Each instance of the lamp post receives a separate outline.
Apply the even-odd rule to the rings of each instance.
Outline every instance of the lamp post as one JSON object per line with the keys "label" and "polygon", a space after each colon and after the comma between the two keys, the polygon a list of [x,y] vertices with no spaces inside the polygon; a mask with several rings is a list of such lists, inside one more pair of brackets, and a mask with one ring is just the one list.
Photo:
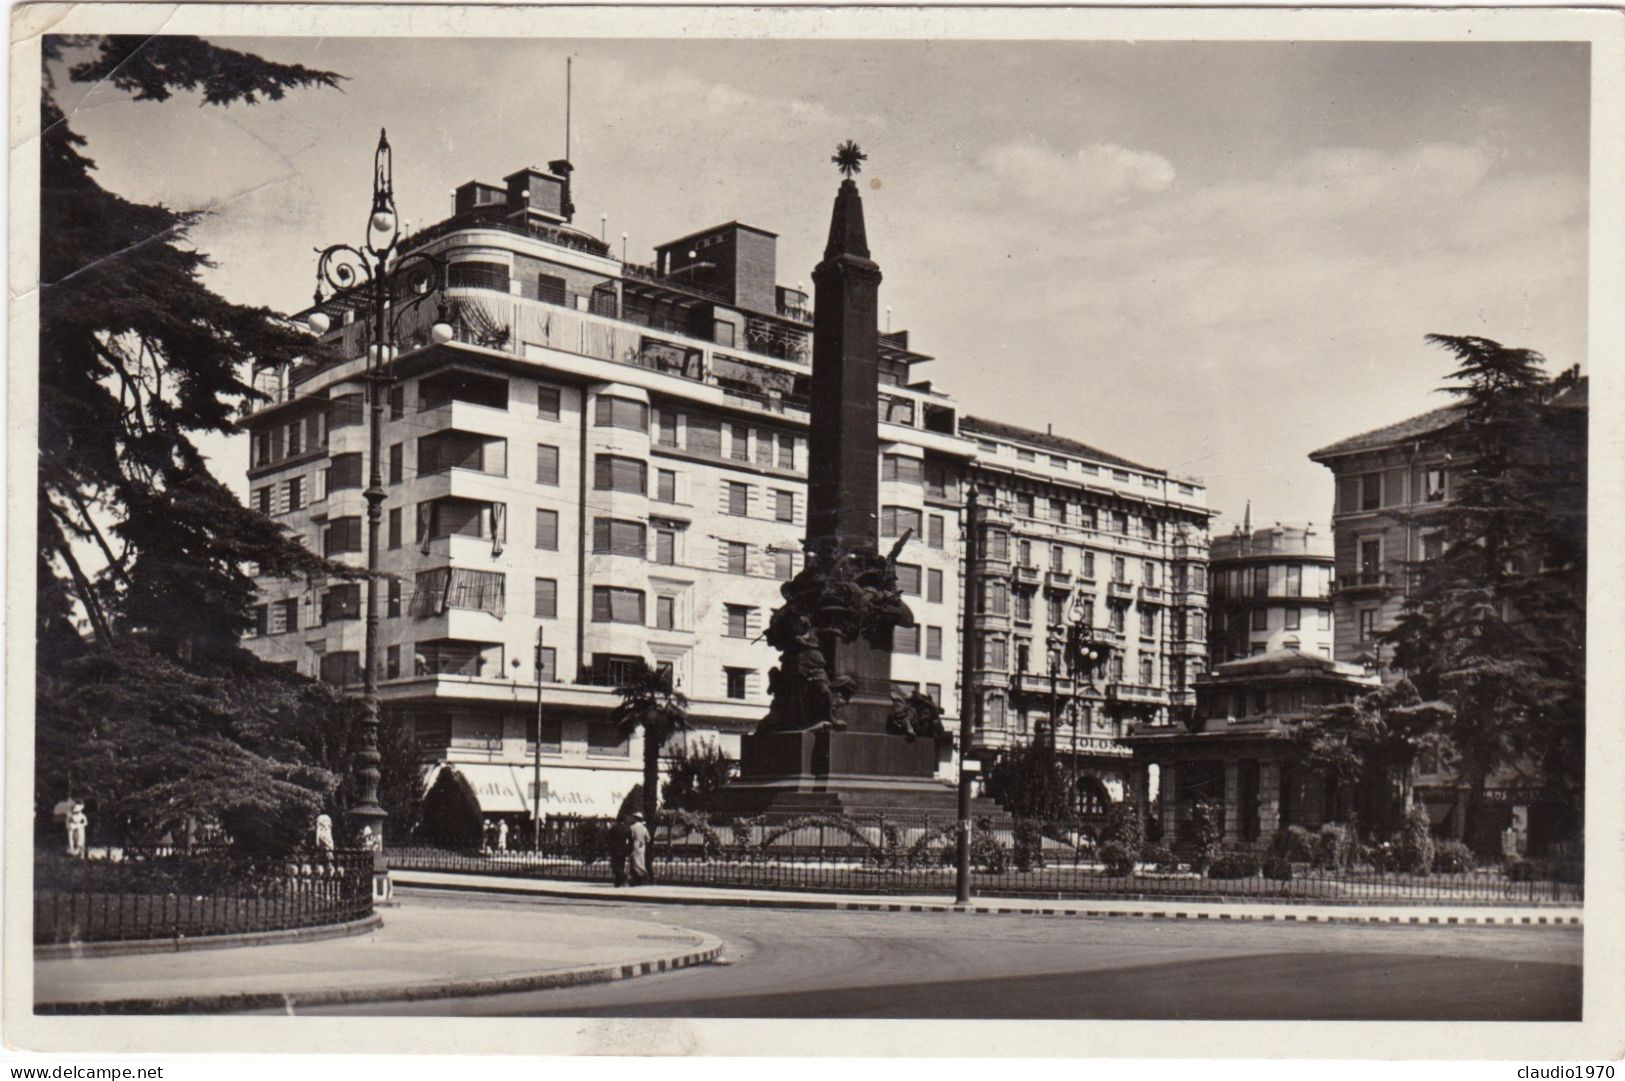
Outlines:
{"label": "lamp post", "polygon": [[[387,814],[378,802],[379,764],[378,734],[380,709],[377,691],[379,531],[385,494],[380,461],[384,399],[389,379],[388,364],[395,358],[394,328],[399,319],[444,285],[444,260],[423,253],[396,258],[400,231],[393,192],[392,150],[382,129],[374,161],[372,202],[362,246],[335,244],[319,251],[314,307],[308,326],[318,337],[331,329],[331,318],[319,307],[339,295],[354,294],[369,306],[366,386],[368,435],[367,532],[367,579],[360,738],[353,765],[357,786],[357,802],[350,811],[361,827],[361,835],[374,850],[374,896],[380,900],[388,899],[390,886],[383,850]],[[454,337],[443,300],[430,336],[437,345]],[[401,283],[409,285],[415,295],[398,305],[394,298]]]}
{"label": "lamp post", "polygon": [[976,488],[968,486],[965,522],[964,561],[965,602],[963,606],[961,673],[962,687],[957,795],[956,904],[965,906],[969,901],[971,806],[971,785],[973,772],[969,765],[973,741],[973,716],[980,707],[979,686],[972,676],[977,650],[972,592],[977,581],[976,564],[980,542],[979,534],[981,514]]}
{"label": "lamp post", "polygon": [[544,628],[538,625],[535,652],[535,671],[537,683],[535,723],[536,727],[532,759],[533,779],[532,807],[533,811],[532,852],[538,852],[540,847],[541,815],[540,811],[541,767],[541,746],[543,711],[543,685],[544,677],[543,664]]}

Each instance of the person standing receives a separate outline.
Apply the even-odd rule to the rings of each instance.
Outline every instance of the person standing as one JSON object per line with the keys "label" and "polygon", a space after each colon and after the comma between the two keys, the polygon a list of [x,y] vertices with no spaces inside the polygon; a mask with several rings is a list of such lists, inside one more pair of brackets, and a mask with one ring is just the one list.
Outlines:
{"label": "person standing", "polygon": [[648,859],[649,855],[650,833],[644,822],[642,812],[634,812],[631,817],[630,832],[631,845],[630,864],[630,874],[631,884],[635,886],[641,884],[649,879]]}
{"label": "person standing", "polygon": [[499,853],[505,853],[507,850],[507,844],[509,828],[506,819],[499,819],[497,825],[496,838],[497,836],[496,849]]}
{"label": "person standing", "polygon": [[627,887],[627,863],[632,851],[632,833],[627,819],[618,818],[608,831],[607,846],[615,887]]}
{"label": "person standing", "polygon": [[88,816],[84,812],[83,803],[74,802],[66,821],[68,854],[73,857],[84,857],[87,853]]}

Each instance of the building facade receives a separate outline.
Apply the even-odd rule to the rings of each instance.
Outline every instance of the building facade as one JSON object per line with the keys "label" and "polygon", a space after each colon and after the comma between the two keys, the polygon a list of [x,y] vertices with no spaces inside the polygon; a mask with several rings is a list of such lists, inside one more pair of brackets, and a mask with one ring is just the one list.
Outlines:
{"label": "building facade", "polygon": [[[639,658],[667,667],[690,702],[691,739],[715,740],[732,757],[768,709],[768,671],[778,658],[759,635],[803,557],[812,317],[804,291],[776,284],[776,235],[735,221],[658,246],[652,267],[617,259],[601,240],[570,226],[569,163],[458,188],[454,216],[403,240],[401,251],[429,253],[447,264],[443,294],[400,313],[382,430],[384,480],[378,682],[383,709],[404,719],[429,756],[459,768],[491,815],[612,814],[640,775],[641,749],[609,724],[617,680]],[[1202,489],[1083,447],[960,416],[958,404],[917,373],[932,358],[910,350],[907,331],[880,335],[880,545],[909,534],[897,571],[916,623],[893,638],[893,683],[939,700],[952,727],[958,717],[965,484],[997,485],[1010,508],[1000,590],[989,587],[989,635],[983,653],[982,745],[997,748],[1020,736],[1051,617],[1080,603],[1125,645],[1108,683],[1081,695],[1076,739],[1105,742],[1188,691],[1189,659],[1200,665],[1203,630],[1172,615],[1201,609],[1206,551]],[[332,323],[309,361],[255,374],[267,398],[249,418],[251,503],[332,559],[364,566],[367,326],[363,297],[342,294],[321,308]],[[251,651],[341,685],[359,682],[365,630],[361,584],[262,579]],[[437,318],[453,325],[453,340],[436,343],[428,331]]]}
{"label": "building facade", "polygon": [[[1192,682],[1205,663],[1208,515],[1203,487],[1072,440],[977,417],[964,417],[959,431],[975,440],[970,476],[984,509],[976,561],[966,575],[976,635],[974,681],[980,692],[974,748],[984,757],[1044,734],[1072,774],[1091,783],[1076,786],[1086,812],[1099,813],[1129,790],[1131,755],[1121,738],[1138,725],[1166,720],[1171,709],[1192,704]],[[1110,646],[1103,672],[1072,674],[1063,660],[1068,625],[1082,624],[1089,638]]]}
{"label": "building facade", "polygon": [[1211,602],[1209,655],[1212,666],[1258,654],[1293,649],[1330,658],[1334,656],[1332,588],[1334,562],[1330,535],[1317,534],[1311,527],[1275,527],[1251,531],[1238,528],[1232,535],[1213,538],[1210,549]]}

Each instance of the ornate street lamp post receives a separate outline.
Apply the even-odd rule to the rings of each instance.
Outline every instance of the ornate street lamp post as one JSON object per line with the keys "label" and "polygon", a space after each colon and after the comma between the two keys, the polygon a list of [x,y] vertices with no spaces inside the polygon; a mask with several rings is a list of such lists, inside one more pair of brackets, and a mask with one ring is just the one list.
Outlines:
{"label": "ornate street lamp post", "polygon": [[[379,702],[377,693],[379,533],[385,494],[380,460],[384,401],[390,377],[389,366],[396,352],[394,329],[400,317],[445,286],[445,261],[422,252],[397,259],[399,226],[393,191],[392,150],[382,129],[375,155],[372,206],[362,247],[339,243],[319,251],[315,307],[340,294],[351,294],[369,305],[366,388],[368,428],[368,480],[364,495],[367,506],[365,637],[362,676],[363,713],[354,769],[357,786],[356,804],[350,809],[365,843],[374,850],[374,898],[387,899],[391,891],[383,850],[387,814],[378,801],[380,752],[378,748]],[[443,299],[430,337],[437,345],[454,337]],[[309,318],[309,328],[319,336],[331,329],[330,316],[317,309]],[[404,287],[411,295],[402,302],[397,296]]]}

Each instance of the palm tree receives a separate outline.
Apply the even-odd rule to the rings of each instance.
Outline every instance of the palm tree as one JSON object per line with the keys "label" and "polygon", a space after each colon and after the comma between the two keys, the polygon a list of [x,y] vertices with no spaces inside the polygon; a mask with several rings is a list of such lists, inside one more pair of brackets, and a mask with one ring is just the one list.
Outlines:
{"label": "palm tree", "polygon": [[673,687],[671,670],[652,667],[640,659],[636,667],[626,674],[616,688],[620,701],[610,715],[620,735],[629,739],[640,728],[643,735],[643,809],[645,820],[651,832],[655,829],[659,804],[659,759],[661,750],[673,734],[688,729],[686,698]]}

